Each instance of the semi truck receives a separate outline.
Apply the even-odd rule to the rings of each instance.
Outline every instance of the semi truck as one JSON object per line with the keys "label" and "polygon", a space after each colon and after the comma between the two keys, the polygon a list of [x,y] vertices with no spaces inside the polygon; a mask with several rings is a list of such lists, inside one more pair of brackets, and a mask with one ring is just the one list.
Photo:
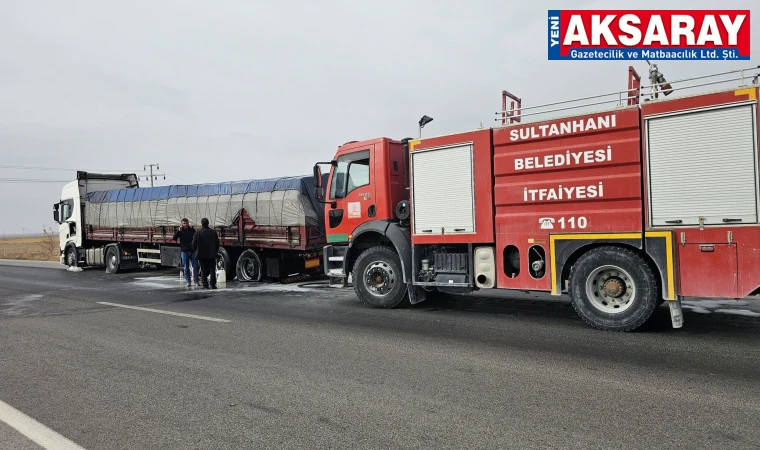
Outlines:
{"label": "semi truck", "polygon": [[173,238],[184,217],[197,229],[205,216],[218,233],[220,246],[217,256],[217,270],[223,270],[227,279],[249,282],[267,279],[288,280],[292,276],[322,275],[321,254],[326,241],[324,222],[324,204],[316,200],[312,175],[204,184],[140,187],[137,174],[107,174],[78,171],[75,179],[63,187],[60,200],[53,205],[55,221],[59,224],[60,240],[60,263],[69,266],[105,267],[105,272],[114,273],[147,265],[181,267],[180,246]]}
{"label": "semi truck", "polygon": [[[556,296],[567,294],[577,314],[591,327],[612,331],[633,331],[648,321],[658,305],[668,302],[673,328],[683,327],[681,300],[686,297],[740,299],[757,293],[760,286],[760,210],[758,151],[758,67],[668,82],[654,63],[649,66],[649,85],[644,87],[637,71],[629,65],[627,90],[524,108],[522,99],[504,90],[496,126],[430,137],[352,141],[339,147],[332,160],[314,164],[315,195],[324,202],[327,242],[323,254],[323,269],[335,287],[346,287],[350,275],[357,298],[370,308],[394,308],[403,303],[415,304],[442,294],[494,290],[544,291]],[[328,166],[329,177],[322,183],[322,166]],[[431,118],[424,116],[419,129]]]}

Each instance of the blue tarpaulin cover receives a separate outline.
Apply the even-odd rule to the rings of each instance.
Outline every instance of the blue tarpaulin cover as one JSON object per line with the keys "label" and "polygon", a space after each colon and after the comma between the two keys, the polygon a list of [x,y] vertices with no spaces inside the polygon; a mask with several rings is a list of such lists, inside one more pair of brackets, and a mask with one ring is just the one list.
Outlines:
{"label": "blue tarpaulin cover", "polygon": [[204,216],[208,218],[212,226],[230,226],[243,208],[259,226],[318,226],[324,231],[324,205],[316,199],[312,175],[268,179],[235,181],[209,184],[180,185],[95,191],[86,195],[86,223],[97,226],[124,227],[178,226],[182,218],[186,218],[196,226]]}

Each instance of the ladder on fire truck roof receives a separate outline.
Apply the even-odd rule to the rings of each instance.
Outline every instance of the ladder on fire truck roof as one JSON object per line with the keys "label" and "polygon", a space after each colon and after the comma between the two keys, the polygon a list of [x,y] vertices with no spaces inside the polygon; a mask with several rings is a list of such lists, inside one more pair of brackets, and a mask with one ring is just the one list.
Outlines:
{"label": "ladder on fire truck roof", "polygon": [[[677,90],[682,91],[700,87],[740,81],[739,87],[748,87],[747,78],[752,78],[751,86],[758,85],[760,66],[739,69],[707,75],[677,80],[670,82],[666,81],[656,65],[648,62],[649,66],[649,86],[641,86],[641,77],[631,65],[628,69],[628,89],[621,91],[527,107],[522,107],[522,99],[517,97],[506,90],[502,91],[502,111],[494,113],[498,116],[494,121],[501,122],[501,126],[508,126],[522,122],[522,117],[533,116],[594,106],[616,103],[618,108],[639,105],[643,97],[645,102],[658,100],[660,94],[667,96]],[[708,81],[686,86],[673,87],[675,84],[715,78],[734,74],[740,74],[732,78]],[[550,107],[607,98],[602,100],[538,111],[533,111],[526,114],[525,110],[535,110]],[[507,98],[511,99],[509,110],[507,106]],[[537,118],[532,121],[546,120],[547,118]]]}

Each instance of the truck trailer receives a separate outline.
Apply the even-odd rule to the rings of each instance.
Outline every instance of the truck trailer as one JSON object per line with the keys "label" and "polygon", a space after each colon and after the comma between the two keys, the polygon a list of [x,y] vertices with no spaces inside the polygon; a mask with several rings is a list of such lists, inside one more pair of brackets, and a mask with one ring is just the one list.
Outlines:
{"label": "truck trailer", "polygon": [[54,204],[54,220],[59,223],[61,264],[72,266],[104,266],[107,273],[136,268],[147,264],[170,267],[181,267],[180,244],[172,239],[183,218],[187,218],[192,226],[198,229],[204,216],[219,234],[220,246],[217,256],[217,269],[225,271],[226,278],[245,282],[272,279],[284,280],[292,275],[321,274],[322,249],[326,242],[324,222],[324,205],[316,199],[312,175],[205,184],[140,187],[136,174],[101,174],[78,171],[75,180],[63,186],[60,201]]}
{"label": "truck trailer", "polygon": [[[324,249],[323,266],[333,285],[344,288],[350,275],[358,299],[369,308],[392,308],[404,303],[416,304],[435,295],[501,289],[568,294],[576,313],[589,325],[602,330],[627,331],[641,327],[661,303],[669,303],[673,328],[682,327],[681,300],[685,297],[740,299],[757,293],[760,286],[760,207],[758,151],[758,67],[670,82],[651,63],[648,86],[643,86],[637,72],[629,66],[627,90],[526,108],[521,99],[504,90],[497,126],[435,137],[353,141],[340,146],[332,160],[314,165],[314,182],[319,200],[326,202],[325,218],[328,244]],[[329,180],[322,185],[322,165],[329,165]],[[559,111],[565,115],[547,119],[536,116]]]}

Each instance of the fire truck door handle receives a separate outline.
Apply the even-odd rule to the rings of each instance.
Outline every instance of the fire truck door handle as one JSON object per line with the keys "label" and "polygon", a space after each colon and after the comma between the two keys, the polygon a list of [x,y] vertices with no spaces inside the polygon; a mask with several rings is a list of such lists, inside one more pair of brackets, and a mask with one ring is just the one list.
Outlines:
{"label": "fire truck door handle", "polygon": [[742,220],[742,219],[724,218],[721,220],[725,223],[726,222],[741,222]]}
{"label": "fire truck door handle", "polygon": [[376,213],[376,210],[375,205],[371,205],[368,209],[368,217],[375,217]]}
{"label": "fire truck door handle", "polygon": [[426,230],[421,230],[422,232],[427,233],[431,233],[432,231],[432,229],[428,229]]}
{"label": "fire truck door handle", "polygon": [[667,221],[664,223],[674,224],[678,224],[682,223],[682,220],[678,219],[680,220],[673,220]]}

